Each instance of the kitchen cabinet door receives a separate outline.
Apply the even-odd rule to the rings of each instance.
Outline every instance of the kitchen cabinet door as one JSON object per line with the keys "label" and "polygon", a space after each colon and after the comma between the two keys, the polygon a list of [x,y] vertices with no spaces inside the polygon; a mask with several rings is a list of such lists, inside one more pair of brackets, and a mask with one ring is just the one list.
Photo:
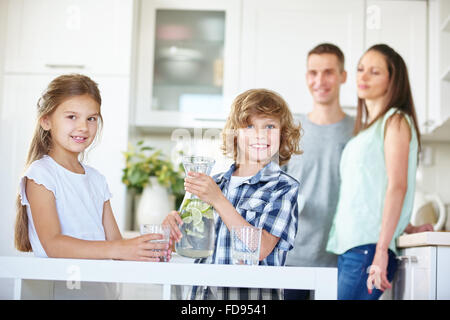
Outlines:
{"label": "kitchen cabinet door", "polygon": [[131,55],[131,44],[133,0],[98,0],[94,1],[84,0],[8,0],[6,55],[5,69],[6,73],[45,73],[57,74],[69,72],[74,72],[117,75],[129,74]]}
{"label": "kitchen cabinet door", "polygon": [[[428,0],[429,42],[429,96],[429,103],[427,124],[428,133],[441,125],[450,118],[450,1],[446,0]],[[444,133],[440,140],[449,141],[449,135]]]}
{"label": "kitchen cabinet door", "polygon": [[418,120],[421,131],[426,130],[427,112],[427,1],[378,0],[367,0],[365,46],[366,49],[375,44],[384,43],[390,46],[400,54],[405,61],[408,69],[409,77]]}
{"label": "kitchen cabinet door", "polygon": [[0,144],[1,148],[0,167],[0,201],[1,205],[0,216],[2,223],[0,223],[0,238],[1,242],[0,247],[1,255],[9,255],[13,256],[18,254],[14,247],[14,229],[16,206],[15,202],[18,192],[19,181],[20,177],[23,172],[27,154],[35,124],[36,118],[36,104],[43,90],[52,77],[39,75],[41,76],[2,76],[3,90],[0,94],[1,101],[0,118]]}
{"label": "kitchen cabinet door", "polygon": [[450,268],[450,247],[446,246],[437,246],[437,275],[436,284],[437,282],[436,299],[439,300],[450,300],[450,276],[449,272]]}
{"label": "kitchen cabinet door", "polygon": [[104,123],[98,143],[94,144],[87,154],[86,163],[92,166],[101,172],[106,178],[108,185],[113,196],[110,201],[119,229],[125,230],[127,221],[126,212],[126,187],[121,181],[123,170],[125,167],[125,159],[122,153],[127,150],[128,140],[129,108],[129,77],[124,77],[96,76],[94,79],[98,84],[102,97],[102,103],[101,110]]}
{"label": "kitchen cabinet door", "polygon": [[137,58],[133,124],[138,127],[180,128],[222,128],[229,111],[230,104],[237,93],[239,72],[240,9],[241,0],[222,0],[218,1],[196,0],[189,1],[179,0],[143,0],[140,8],[137,47]]}
{"label": "kitchen cabinet door", "polygon": [[341,104],[345,107],[355,107],[357,102],[355,73],[358,60],[364,50],[364,1],[354,0],[348,0],[343,6],[341,1],[326,0],[310,1],[303,0],[299,1],[285,0],[276,1],[266,0],[244,0],[243,6],[241,81],[241,91],[246,89],[260,87],[271,89],[281,94],[287,101],[293,113],[305,113],[312,109],[312,100],[305,81],[307,53],[316,45],[325,42],[330,42],[339,46],[345,55],[345,67],[348,72],[348,79],[341,89]]}
{"label": "kitchen cabinet door", "polygon": [[[8,218],[13,217],[10,212],[15,212],[15,198],[20,176],[23,171],[28,150],[34,130],[36,121],[36,103],[48,84],[54,77],[50,75],[6,75],[3,80],[4,86],[1,114],[0,143],[2,147],[2,157],[0,157],[0,167],[8,170],[1,170],[1,177],[0,202],[3,208],[2,212],[8,213]],[[112,194],[111,203],[119,228],[123,230],[125,226],[125,196],[126,190],[125,186],[121,181],[121,176],[124,165],[124,159],[121,152],[126,150],[128,138],[128,117],[129,77],[91,77],[97,82],[102,96],[102,112],[104,123],[102,133],[98,141],[87,153],[87,163],[97,169],[105,176]],[[14,224],[11,220],[11,224],[5,223],[0,226],[0,231],[11,234],[9,239],[13,239],[13,230],[3,230],[4,225],[9,228]]]}
{"label": "kitchen cabinet door", "polygon": [[428,246],[426,247],[415,247],[403,249],[400,257],[397,257],[400,259],[397,271],[393,283],[393,295],[395,300],[432,300],[436,299],[436,271],[437,251],[435,246]]}

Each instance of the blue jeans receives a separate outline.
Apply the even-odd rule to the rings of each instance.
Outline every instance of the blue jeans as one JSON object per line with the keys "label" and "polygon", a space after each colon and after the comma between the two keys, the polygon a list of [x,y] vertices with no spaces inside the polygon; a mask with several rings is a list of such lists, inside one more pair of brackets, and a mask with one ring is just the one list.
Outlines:
{"label": "blue jeans", "polygon": [[[372,263],[374,257],[376,246],[375,244],[368,244],[350,249],[338,257],[338,300],[377,300],[383,292],[375,288],[372,290],[372,294],[369,294],[366,283],[368,276],[367,270]],[[397,268],[397,262],[395,254],[390,250],[388,250],[389,259],[388,260],[387,277],[390,283],[393,279]]]}
{"label": "blue jeans", "polygon": [[304,290],[288,289],[284,289],[284,300],[309,300],[310,298],[310,290]]}

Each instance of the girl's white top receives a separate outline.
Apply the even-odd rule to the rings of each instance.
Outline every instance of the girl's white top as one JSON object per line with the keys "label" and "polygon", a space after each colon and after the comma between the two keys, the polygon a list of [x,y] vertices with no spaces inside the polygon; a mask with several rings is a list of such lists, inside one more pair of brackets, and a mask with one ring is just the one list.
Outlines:
{"label": "girl's white top", "polygon": [[43,186],[54,194],[56,202],[56,206],[62,234],[84,240],[105,240],[105,234],[102,222],[103,210],[104,202],[109,200],[112,196],[109,190],[105,177],[92,167],[82,164],[85,174],[78,174],[68,170],[61,166],[49,156],[45,155],[44,157],[33,162],[26,171],[20,182],[20,187],[21,203],[27,207],[29,239],[35,256],[42,257],[48,257],[40,242],[35,228],[31,212],[31,208],[26,195],[26,183],[25,178],[31,179],[36,183]]}

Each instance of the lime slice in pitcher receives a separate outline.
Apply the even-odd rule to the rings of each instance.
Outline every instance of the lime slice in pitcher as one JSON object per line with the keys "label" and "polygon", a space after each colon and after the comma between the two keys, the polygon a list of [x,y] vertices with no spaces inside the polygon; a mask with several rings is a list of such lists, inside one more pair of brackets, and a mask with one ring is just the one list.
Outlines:
{"label": "lime slice in pitcher", "polygon": [[200,210],[196,208],[192,208],[190,209],[191,215],[193,220],[192,220],[194,225],[196,225],[202,222],[202,214]]}
{"label": "lime slice in pitcher", "polygon": [[202,210],[202,212],[204,217],[206,217],[208,219],[214,219],[214,212],[212,208],[213,207],[209,207],[208,209],[203,212]]}
{"label": "lime slice in pitcher", "polygon": [[198,209],[203,213],[207,211],[211,206],[208,203],[202,202],[198,205]]}
{"label": "lime slice in pitcher", "polygon": [[191,215],[187,215],[184,217],[182,217],[183,224],[184,223],[188,224],[192,222],[192,220],[193,220]]}

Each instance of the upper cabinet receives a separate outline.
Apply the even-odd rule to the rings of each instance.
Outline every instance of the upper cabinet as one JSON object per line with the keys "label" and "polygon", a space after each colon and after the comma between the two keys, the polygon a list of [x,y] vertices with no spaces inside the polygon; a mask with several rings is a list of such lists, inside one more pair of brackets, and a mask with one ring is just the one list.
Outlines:
{"label": "upper cabinet", "polygon": [[304,113],[312,110],[312,100],[305,81],[307,53],[316,45],[323,42],[330,42],[339,46],[345,55],[345,67],[348,72],[348,78],[341,90],[341,104],[345,107],[356,107],[356,87],[355,72],[358,60],[364,49],[364,1],[356,0],[347,0],[343,6],[342,1],[326,0],[307,1],[303,0],[296,1],[288,0],[244,0],[243,5],[241,89],[260,87],[275,90],[285,98],[294,113]]}
{"label": "upper cabinet", "polygon": [[[429,76],[429,93],[428,130],[430,131],[440,126],[444,122],[450,118],[450,0],[429,0],[429,39],[428,43],[429,47],[429,58],[428,62]],[[450,138],[447,135],[446,140]]]}
{"label": "upper cabinet", "polygon": [[135,111],[133,124],[138,127],[222,127],[229,110],[229,106],[238,89],[239,61],[240,1],[236,0],[211,1],[199,0],[186,1],[150,0],[142,0],[139,15],[136,74]]}
{"label": "upper cabinet", "polygon": [[384,43],[390,46],[400,54],[405,61],[408,69],[409,77],[419,125],[422,132],[426,132],[427,118],[427,7],[427,3],[423,1],[381,0],[368,0],[366,6],[366,22],[365,45],[366,49],[375,44]]}
{"label": "upper cabinet", "polygon": [[98,0],[94,1],[84,0],[9,0],[8,2],[6,52],[5,73],[48,73],[57,74],[69,72],[122,75],[130,73],[131,50],[132,4],[133,0]]}

